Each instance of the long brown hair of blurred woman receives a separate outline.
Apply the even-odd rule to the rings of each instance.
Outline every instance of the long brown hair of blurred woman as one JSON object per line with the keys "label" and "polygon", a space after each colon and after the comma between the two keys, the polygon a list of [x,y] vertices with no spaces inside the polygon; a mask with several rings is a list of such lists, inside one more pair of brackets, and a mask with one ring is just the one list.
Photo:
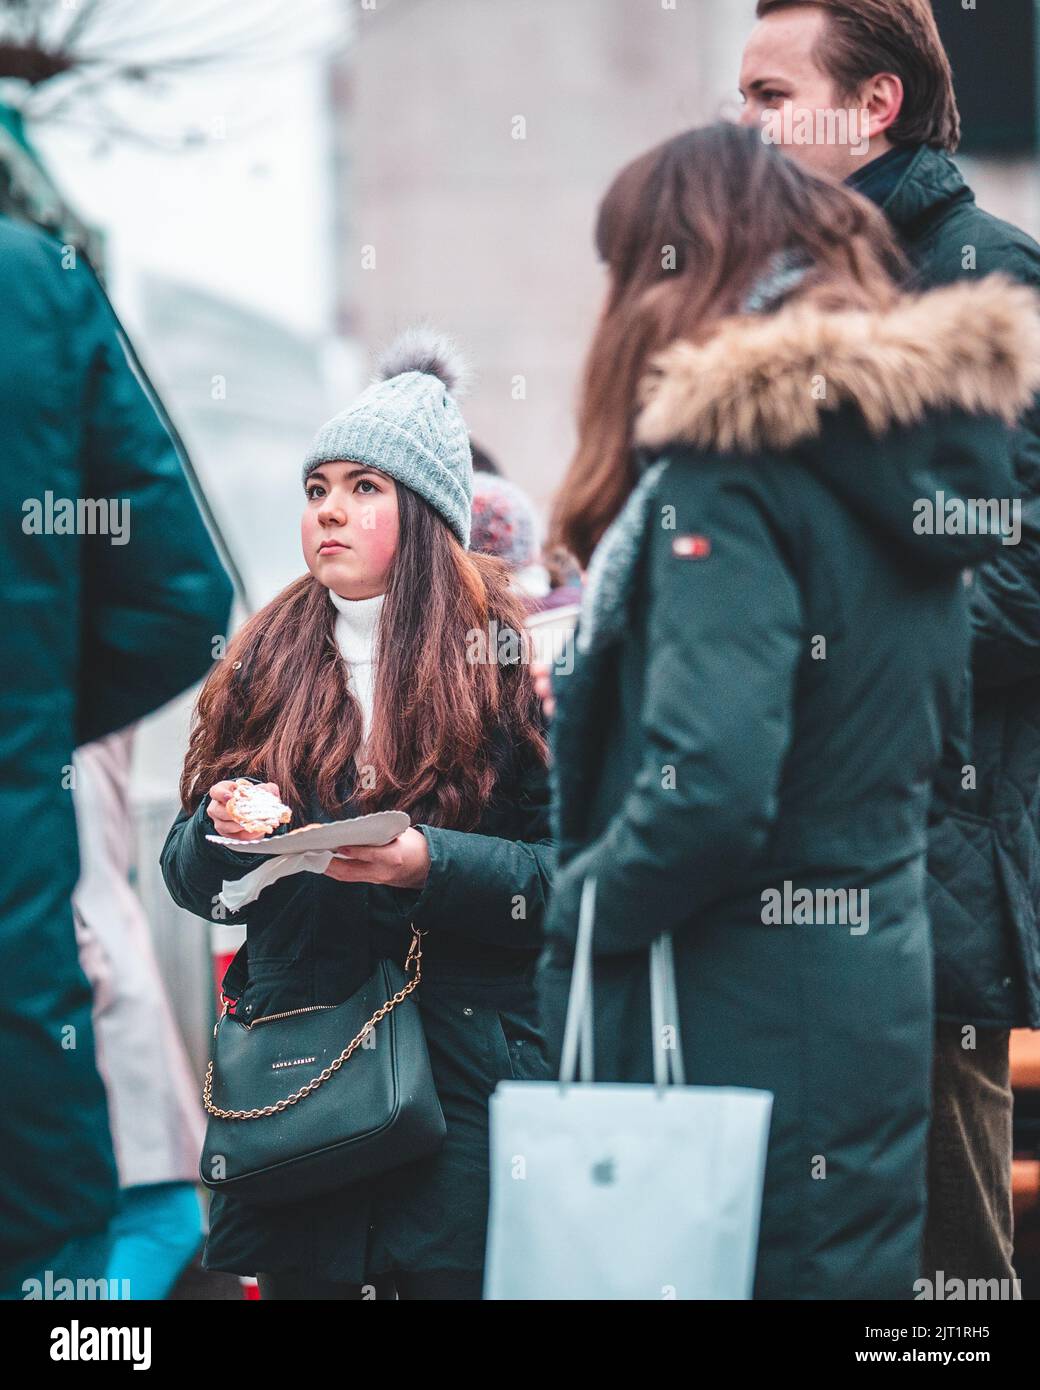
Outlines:
{"label": "long brown hair of blurred woman", "polygon": [[809,268],[796,293],[835,308],[878,307],[891,302],[906,265],[881,211],[850,190],[810,175],[764,141],[760,130],[718,124],[678,135],[632,161],[616,176],[599,207],[595,246],[610,275],[606,301],[586,361],[578,413],[578,445],[554,508],[550,541],[564,546],[584,564],[637,481],[631,433],[652,356],[677,340],[705,342],[725,318],[738,313],[748,293],[785,252],[801,259]]}
{"label": "long brown hair of blurred woman", "polygon": [[[406,486],[398,486],[399,537],[380,621],[373,734],[365,750],[366,770],[350,793],[358,812],[397,807],[432,825],[471,830],[492,798],[502,772],[498,731],[507,730],[510,744],[546,762],[547,752],[527,661],[473,660],[478,634],[524,631],[524,615],[500,560],[466,552],[437,513]],[[303,811],[310,790],[330,816],[342,811],[339,788],[362,739],[362,711],[350,688],[334,635],[335,612],[325,587],[309,573],[290,584],[241,628],[200,692],[180,786],[183,808],[190,812],[211,784],[231,775],[250,774],[275,782],[294,813]]]}

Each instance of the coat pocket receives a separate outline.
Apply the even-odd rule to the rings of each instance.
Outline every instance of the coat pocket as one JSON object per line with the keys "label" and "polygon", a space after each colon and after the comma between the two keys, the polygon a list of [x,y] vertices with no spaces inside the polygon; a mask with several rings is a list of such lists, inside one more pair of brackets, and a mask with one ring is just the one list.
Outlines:
{"label": "coat pocket", "polygon": [[302,969],[297,961],[263,958],[249,965],[247,979],[235,1009],[235,1017],[241,1022],[251,1024],[269,1015],[310,1006],[315,1003],[310,970]]}
{"label": "coat pocket", "polygon": [[495,1009],[494,1014],[507,1070],[502,1072],[500,1079],[527,1080],[548,1080],[552,1075],[545,1038],[535,1025],[523,1015],[506,1010]]}

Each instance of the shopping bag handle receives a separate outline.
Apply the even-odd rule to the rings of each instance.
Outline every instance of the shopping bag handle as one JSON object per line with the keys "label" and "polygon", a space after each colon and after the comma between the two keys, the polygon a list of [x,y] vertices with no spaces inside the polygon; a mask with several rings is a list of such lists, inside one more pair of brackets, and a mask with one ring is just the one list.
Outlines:
{"label": "shopping bag handle", "polygon": [[[592,973],[592,937],[595,913],[596,878],[586,878],[582,888],[575,953],[569,991],[559,1076],[561,1086],[572,1083],[577,1069],[580,1082],[591,1083],[594,1079]],[[663,933],[650,945],[651,1026],[655,1086],[662,1088],[670,1084],[685,1085],[685,1078],[675,976],[673,943],[670,933]],[[665,1030],[671,1026],[674,1046],[666,1046]]]}

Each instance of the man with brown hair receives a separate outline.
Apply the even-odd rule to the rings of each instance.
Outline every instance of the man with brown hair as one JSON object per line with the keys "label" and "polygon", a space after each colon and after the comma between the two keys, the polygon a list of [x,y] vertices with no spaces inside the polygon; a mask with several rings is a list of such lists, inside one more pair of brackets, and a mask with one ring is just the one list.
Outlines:
{"label": "man with brown hair", "polygon": [[[1008,1074],[1009,1029],[1040,1024],[1040,436],[1040,402],[1023,423],[1016,462],[1023,500],[1021,538],[973,574],[971,600],[975,638],[972,660],[974,746],[950,751],[935,790],[929,845],[929,901],[936,958],[936,1035],[932,1125],[928,1169],[929,1209],[922,1273],[967,1279],[1011,1278],[1013,1245],[1011,1193],[1012,1097]],[[758,21],[745,50],[740,78],[747,125],[762,125],[763,136],[818,174],[843,180],[882,207],[899,234],[921,288],[999,271],[1040,289],[1040,247],[1023,231],[980,210],[951,156],[959,144],[960,126],[950,66],[928,0],[758,0]]]}
{"label": "man with brown hair", "polygon": [[950,65],[927,0],[758,0],[759,22],[745,47],[740,88],[746,104],[744,124],[757,124],[789,103],[794,112],[844,111],[869,116],[869,149],[860,149],[857,142],[789,142],[786,152],[814,172],[846,180],[870,163],[896,150],[909,154],[923,147],[953,152],[959,143],[960,125]]}

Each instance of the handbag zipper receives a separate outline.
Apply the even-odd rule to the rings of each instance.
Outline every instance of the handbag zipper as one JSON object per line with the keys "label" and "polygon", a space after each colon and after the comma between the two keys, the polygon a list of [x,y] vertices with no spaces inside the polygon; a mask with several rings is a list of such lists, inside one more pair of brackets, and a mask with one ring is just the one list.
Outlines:
{"label": "handbag zipper", "polygon": [[316,1005],[303,1007],[270,1015],[263,1016],[246,1025],[250,1029],[261,1024],[310,1011],[335,1008],[337,1005]]}
{"label": "handbag zipper", "polygon": [[[249,1023],[241,1023],[247,1031],[264,1022],[273,1021],[297,1014],[322,1009],[328,1009],[338,1007],[334,1005],[317,1005],[315,1006],[307,1006],[297,1009],[261,1017]],[[224,1008],[213,1029],[213,1035],[216,1039],[219,1025],[223,1018],[229,1014],[229,1001],[225,1000]],[[241,1022],[236,1016],[236,1021]]]}

